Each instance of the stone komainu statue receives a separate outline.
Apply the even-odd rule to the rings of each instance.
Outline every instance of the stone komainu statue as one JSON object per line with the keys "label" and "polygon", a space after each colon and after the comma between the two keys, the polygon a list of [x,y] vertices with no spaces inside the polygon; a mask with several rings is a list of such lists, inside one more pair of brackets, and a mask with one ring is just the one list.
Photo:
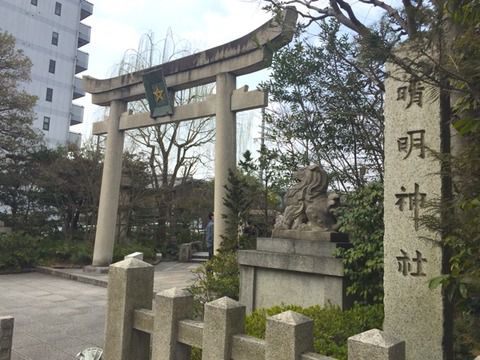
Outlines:
{"label": "stone komainu statue", "polygon": [[340,199],[338,194],[327,194],[328,178],[327,174],[323,168],[318,165],[311,165],[295,172],[295,180],[298,182],[288,190],[284,198],[286,208],[283,214],[278,217],[273,230],[288,230],[311,231],[338,231],[338,226],[333,211],[339,204]]}

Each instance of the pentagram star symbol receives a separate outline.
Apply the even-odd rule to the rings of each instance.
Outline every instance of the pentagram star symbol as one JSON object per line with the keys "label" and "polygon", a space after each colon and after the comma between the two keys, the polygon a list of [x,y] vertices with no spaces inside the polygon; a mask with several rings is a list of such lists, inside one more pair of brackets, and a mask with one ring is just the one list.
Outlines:
{"label": "pentagram star symbol", "polygon": [[157,86],[154,91],[153,94],[157,103],[164,99],[164,91]]}

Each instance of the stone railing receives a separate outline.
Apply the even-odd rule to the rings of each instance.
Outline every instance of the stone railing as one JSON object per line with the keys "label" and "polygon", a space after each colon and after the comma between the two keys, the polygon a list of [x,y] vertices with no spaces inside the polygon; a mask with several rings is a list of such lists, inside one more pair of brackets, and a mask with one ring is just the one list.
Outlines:
{"label": "stone railing", "polygon": [[12,347],[12,343],[14,324],[14,318],[9,316],[7,317],[0,317],[0,360],[10,360],[11,358]]}
{"label": "stone railing", "polygon": [[[267,318],[265,341],[244,334],[245,306],[226,297],[205,304],[204,322],[192,320],[193,298],[187,291],[174,288],[156,294],[152,308],[153,290],[153,267],[145,262],[132,258],[110,266],[108,288],[108,302],[104,356],[104,360],[190,360],[191,347],[202,348],[202,360],[335,360],[332,358],[313,353],[313,321],[303,315],[289,311]],[[405,343],[392,338],[381,331],[374,329],[352,337],[348,341],[349,360],[373,359],[378,360],[405,360]]]}

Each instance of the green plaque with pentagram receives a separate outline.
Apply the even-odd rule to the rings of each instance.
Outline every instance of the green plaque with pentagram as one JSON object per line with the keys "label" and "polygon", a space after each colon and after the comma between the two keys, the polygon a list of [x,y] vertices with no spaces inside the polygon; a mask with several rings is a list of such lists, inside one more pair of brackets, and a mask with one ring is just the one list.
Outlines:
{"label": "green plaque with pentagram", "polygon": [[162,69],[160,69],[153,72],[150,72],[143,75],[143,81],[145,89],[146,97],[148,101],[150,110],[151,117],[155,118],[171,114],[173,113],[173,109],[167,89]]}

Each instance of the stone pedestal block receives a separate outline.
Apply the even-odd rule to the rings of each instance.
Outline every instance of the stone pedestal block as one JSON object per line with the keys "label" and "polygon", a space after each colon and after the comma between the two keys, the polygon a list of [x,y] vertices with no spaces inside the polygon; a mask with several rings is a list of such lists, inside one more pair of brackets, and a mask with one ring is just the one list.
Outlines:
{"label": "stone pedestal block", "polygon": [[154,266],[135,258],[131,258],[111,265],[109,271],[105,345],[104,360],[145,360],[149,359],[150,347],[150,336],[133,328],[134,316],[134,310],[144,308],[150,310],[152,306],[153,288]]}
{"label": "stone pedestal block", "polygon": [[405,342],[397,339],[377,329],[373,329],[354,336],[353,336],[348,339],[348,360],[362,360],[366,359],[373,360],[406,360],[405,346]]}
{"label": "stone pedestal block", "polygon": [[130,254],[129,254],[124,257],[124,260],[126,260],[130,258],[135,258],[139,260],[144,260],[144,254],[141,252],[135,252]]}
{"label": "stone pedestal block", "polygon": [[152,360],[190,360],[191,348],[184,344],[178,343],[178,321],[192,317],[193,303],[193,298],[191,294],[184,290],[173,288],[162,292],[156,295],[155,302],[155,318],[154,322],[153,349]]}
{"label": "stone pedestal block", "polygon": [[313,350],[313,321],[307,317],[292,311],[287,311],[280,314],[267,318],[265,341],[266,345],[265,354],[265,360],[295,360],[300,359],[300,354]]}
{"label": "stone pedestal block", "polygon": [[0,317],[0,360],[11,360],[11,355],[12,345],[14,325],[14,318],[9,316],[7,317]]}
{"label": "stone pedestal block", "polygon": [[240,334],[244,332],[245,311],[245,307],[239,303],[227,297],[223,297],[209,303],[205,304],[204,326],[202,350],[203,351],[202,360],[212,360],[231,359],[232,347],[232,336],[236,334]]}
{"label": "stone pedestal block", "polygon": [[346,296],[343,265],[341,260],[333,256],[336,248],[349,246],[348,242],[336,242],[324,240],[333,238],[340,239],[339,235],[334,236],[325,231],[322,236],[323,241],[302,240],[279,238],[257,238],[257,250],[239,251],[238,258],[240,266],[240,302],[246,306],[248,312],[261,308],[283,304],[292,304],[305,306],[334,304],[346,309],[349,305],[349,300]]}

